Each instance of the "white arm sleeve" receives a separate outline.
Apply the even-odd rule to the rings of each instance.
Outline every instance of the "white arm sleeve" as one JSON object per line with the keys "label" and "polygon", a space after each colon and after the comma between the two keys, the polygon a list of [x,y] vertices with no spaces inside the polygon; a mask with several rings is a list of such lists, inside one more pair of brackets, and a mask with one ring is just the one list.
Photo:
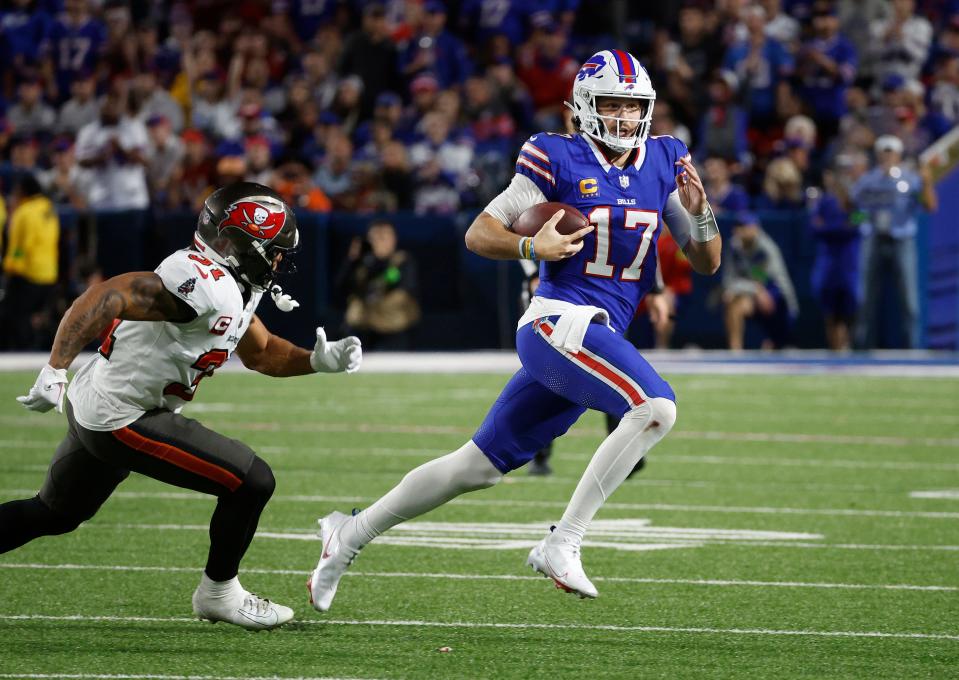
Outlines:
{"label": "white arm sleeve", "polygon": [[515,174],[507,188],[491,201],[483,210],[509,227],[525,210],[535,205],[547,202],[546,197],[533,181],[521,174]]}
{"label": "white arm sleeve", "polygon": [[683,206],[679,197],[678,190],[674,190],[668,197],[663,213],[663,217],[673,239],[681,249],[684,249],[690,239],[691,231],[694,227],[692,217]]}
{"label": "white arm sleeve", "polygon": [[684,249],[691,237],[698,242],[707,242],[713,239],[719,232],[715,217],[711,207],[707,202],[705,212],[699,216],[691,215],[683,206],[677,189],[669,195],[663,213],[663,217],[672,236],[681,249]]}

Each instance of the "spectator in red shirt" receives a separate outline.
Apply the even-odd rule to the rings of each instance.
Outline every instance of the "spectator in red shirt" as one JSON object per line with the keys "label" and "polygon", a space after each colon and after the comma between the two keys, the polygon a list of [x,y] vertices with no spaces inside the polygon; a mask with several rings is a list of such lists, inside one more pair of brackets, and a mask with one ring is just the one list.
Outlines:
{"label": "spectator in red shirt", "polygon": [[563,102],[569,98],[571,83],[579,68],[579,64],[566,53],[567,35],[560,25],[550,21],[536,30],[528,46],[521,49],[517,61],[517,74],[527,87],[532,98],[536,112],[534,118],[535,127],[542,129],[560,129],[562,125],[562,116]]}

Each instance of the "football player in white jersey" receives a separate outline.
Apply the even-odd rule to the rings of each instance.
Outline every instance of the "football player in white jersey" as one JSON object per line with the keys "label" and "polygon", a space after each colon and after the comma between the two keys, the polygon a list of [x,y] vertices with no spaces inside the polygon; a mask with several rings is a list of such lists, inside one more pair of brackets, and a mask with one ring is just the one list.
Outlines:
{"label": "football player in white jersey", "polygon": [[[269,376],[291,376],[322,372],[356,371],[361,361],[360,341],[353,336],[329,343],[320,327],[312,352],[270,333],[254,313],[263,294],[269,290],[278,307],[288,312],[298,305],[275,284],[277,272],[289,265],[299,237],[294,213],[275,191],[263,185],[241,182],[217,190],[204,203],[192,245],[167,257],[154,272],[127,272],[90,288],[74,302],[59,324],[50,357],[28,395],[17,398],[29,410],[67,412],[68,431],[53,457],[42,487],[36,497],[0,504],[0,554],[41,536],[67,533],[92,516],[132,470],[176,486],[219,497],[210,525],[210,548],[206,567],[192,599],[194,614],[211,622],[224,621],[254,630],[275,628],[292,619],[293,610],[246,591],[237,580],[238,568],[276,483],[270,467],[246,445],[217,433],[178,413],[193,398],[200,383],[236,351],[246,367]],[[68,389],[67,369],[81,350],[107,326],[110,330],[95,357],[79,369]]]}

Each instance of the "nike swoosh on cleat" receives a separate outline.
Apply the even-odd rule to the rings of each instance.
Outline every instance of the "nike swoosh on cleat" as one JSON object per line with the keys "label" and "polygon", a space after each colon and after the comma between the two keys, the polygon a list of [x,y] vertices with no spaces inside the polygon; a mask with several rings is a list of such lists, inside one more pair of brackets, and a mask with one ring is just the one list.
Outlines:
{"label": "nike swoosh on cleat", "polygon": [[245,618],[255,623],[266,626],[275,625],[278,619],[277,615],[275,611],[271,611],[270,615],[266,616],[261,616],[247,613],[241,610],[238,613]]}

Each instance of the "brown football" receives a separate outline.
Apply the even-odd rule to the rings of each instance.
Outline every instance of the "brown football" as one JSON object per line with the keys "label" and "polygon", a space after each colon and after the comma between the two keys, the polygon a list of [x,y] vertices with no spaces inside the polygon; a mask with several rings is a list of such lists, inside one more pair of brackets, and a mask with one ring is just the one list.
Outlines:
{"label": "brown football", "polygon": [[556,202],[548,202],[535,205],[524,211],[511,225],[511,230],[515,233],[522,236],[535,236],[545,222],[549,220],[558,210],[562,209],[566,212],[556,226],[558,233],[566,235],[571,234],[588,225],[588,220],[579,210],[567,204]]}

